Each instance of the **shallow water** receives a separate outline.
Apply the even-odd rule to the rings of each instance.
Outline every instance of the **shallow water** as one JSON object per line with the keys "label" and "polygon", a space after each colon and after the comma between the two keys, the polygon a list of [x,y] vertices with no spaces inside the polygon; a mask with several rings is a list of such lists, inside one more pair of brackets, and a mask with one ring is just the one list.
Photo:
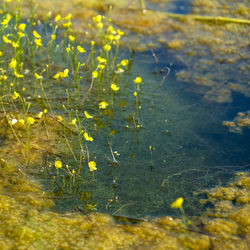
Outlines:
{"label": "shallow water", "polygon": [[[95,173],[95,181],[84,172],[83,179],[89,178],[88,184],[82,183],[75,193],[66,191],[59,192],[60,188],[55,188],[51,194],[55,193],[55,210],[63,212],[83,209],[88,204],[94,204],[97,211],[137,217],[169,215],[174,215],[175,211],[169,206],[177,197],[182,196],[186,201],[184,206],[188,215],[198,215],[206,209],[197,201],[204,196],[193,194],[204,189],[226,184],[236,172],[249,170],[249,144],[250,134],[248,129],[244,129],[243,134],[230,133],[227,128],[222,126],[222,121],[232,119],[239,110],[249,110],[249,100],[240,96],[235,96],[233,102],[229,104],[219,104],[205,100],[199,95],[186,90],[186,84],[177,80],[174,74],[183,67],[171,60],[171,54],[162,49],[154,51],[160,61],[156,65],[151,51],[143,53],[136,53],[133,62],[133,69],[127,87],[129,95],[121,91],[114,100],[114,109],[113,114],[100,118],[105,125],[105,128],[99,127],[91,132],[95,139],[95,144],[88,149],[96,156],[98,169]],[[133,91],[132,78],[140,71],[143,79],[140,114],[142,128],[135,129],[130,117],[134,111],[132,106],[120,105],[125,102],[133,102]],[[112,150],[118,152],[120,156],[115,156],[119,165],[112,165],[112,157],[109,144],[112,144]],[[170,68],[170,73],[162,83],[164,73],[159,72],[166,67]],[[74,161],[72,156],[64,162],[74,167]],[[94,111],[96,107],[88,103],[87,108]],[[150,145],[152,149],[152,160],[150,156]],[[110,199],[117,200],[109,205]],[[48,187],[47,181],[41,181]],[[114,135],[109,134],[113,129]],[[43,174],[42,178],[48,178]],[[127,55],[125,50],[122,54]]]}
{"label": "shallow water", "polygon": [[[60,185],[51,187],[51,178],[53,171],[46,173],[35,173],[35,177],[41,181],[55,203],[54,210],[62,212],[80,209],[84,210],[88,204],[92,204],[97,211],[140,217],[148,216],[172,215],[176,212],[169,206],[178,196],[183,196],[185,200],[185,209],[188,215],[199,215],[205,208],[198,203],[199,196],[194,196],[195,192],[227,183],[236,172],[249,170],[250,155],[248,150],[250,134],[249,129],[244,128],[242,134],[230,133],[227,128],[222,126],[223,121],[233,119],[239,111],[249,110],[249,98],[238,91],[232,91],[232,102],[218,103],[204,96],[207,90],[207,86],[195,84],[189,76],[181,80],[174,75],[185,69],[192,75],[196,75],[195,68],[190,69],[185,62],[177,59],[184,51],[177,52],[163,47],[154,50],[159,61],[157,63],[150,50],[143,53],[136,52],[133,61],[133,67],[122,87],[124,91],[118,94],[114,100],[114,107],[112,113],[102,117],[97,115],[95,128],[89,130],[95,139],[95,144],[88,148],[96,158],[98,169],[95,173],[95,179],[83,172],[83,182],[79,182],[76,192],[61,189]],[[141,99],[140,121],[143,127],[135,130],[131,114],[135,114],[134,105],[125,105],[134,102],[132,82],[137,74],[141,76],[143,80]],[[46,92],[54,111],[66,116],[66,113],[58,103],[66,103],[65,90],[52,82],[45,86]],[[189,13],[191,8],[187,1],[167,1],[163,4],[147,3],[150,9],[170,11],[176,13]],[[91,111],[97,112],[97,106],[91,102],[97,98],[92,96],[85,106]],[[116,157],[118,165],[112,164],[112,158],[111,149],[120,153]],[[191,58],[191,62],[199,62],[205,50]],[[67,156],[64,162],[74,167],[75,163],[73,157]],[[216,79],[219,86],[224,80],[225,75],[218,75]],[[229,79],[234,79],[235,74],[240,80],[241,73],[232,71]],[[72,91],[71,82],[65,82],[63,86]],[[125,59],[131,54],[125,50],[121,53]],[[66,148],[65,142],[61,142],[57,147]],[[211,73],[209,68],[204,68],[203,74]],[[86,86],[84,79],[81,83],[83,90]],[[48,156],[48,161],[53,162],[55,158]],[[233,62],[227,69],[236,66]],[[242,75],[242,80],[247,79],[246,75]],[[185,50],[184,60],[188,57]],[[243,67],[248,63],[243,60]],[[112,203],[108,203],[110,199],[114,199]],[[112,130],[115,135],[109,135]],[[170,31],[171,35],[177,31]],[[168,32],[163,34],[168,37]],[[76,146],[77,142],[72,139]]]}

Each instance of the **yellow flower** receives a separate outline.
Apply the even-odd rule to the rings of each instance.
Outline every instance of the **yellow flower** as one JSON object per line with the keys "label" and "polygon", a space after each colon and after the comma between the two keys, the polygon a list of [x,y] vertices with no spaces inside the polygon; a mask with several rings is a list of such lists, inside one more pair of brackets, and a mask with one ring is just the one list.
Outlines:
{"label": "yellow flower", "polygon": [[14,74],[16,78],[23,78],[23,75],[18,73],[15,69]]}
{"label": "yellow flower", "polygon": [[141,77],[137,77],[134,79],[134,83],[139,84],[142,82],[142,81]]}
{"label": "yellow flower", "polygon": [[118,91],[120,89],[116,84],[112,83],[111,86],[110,86],[113,91]]}
{"label": "yellow flower", "polygon": [[43,113],[44,112],[45,115],[47,113],[47,109],[44,109]]}
{"label": "yellow flower", "polygon": [[101,64],[97,67],[102,70],[105,68],[105,67],[106,66]]}
{"label": "yellow flower", "polygon": [[43,115],[43,114],[42,110],[40,113],[35,116],[40,119]]}
{"label": "yellow flower", "polygon": [[71,12],[70,14],[69,14],[63,18],[65,19],[63,20],[69,21],[70,21],[70,20],[72,16]]}
{"label": "yellow flower", "polygon": [[60,122],[63,120],[61,116],[59,114],[57,121]]}
{"label": "yellow flower", "polygon": [[103,101],[99,103],[99,108],[102,109],[106,109],[108,105],[109,107],[109,105],[107,102]]}
{"label": "yellow flower", "polygon": [[14,69],[16,68],[17,63],[16,59],[12,58],[10,63],[9,64],[9,68]]}
{"label": "yellow flower", "polygon": [[109,25],[108,29],[107,30],[108,32],[112,34],[116,34],[116,32],[114,28],[112,27],[114,26]]}
{"label": "yellow flower", "polygon": [[102,57],[98,56],[97,59],[99,63],[101,63],[106,64],[106,59],[104,58],[100,58]]}
{"label": "yellow flower", "polygon": [[94,46],[95,45],[95,41],[91,41],[91,46]]}
{"label": "yellow flower", "polygon": [[66,48],[66,52],[70,52],[71,49],[68,47]]}
{"label": "yellow flower", "polygon": [[71,35],[68,36],[68,37],[70,41],[74,41],[75,39],[75,37]]}
{"label": "yellow flower", "polygon": [[184,201],[185,200],[181,197],[180,197],[176,199],[171,205],[172,208],[181,208]]}
{"label": "yellow flower", "polygon": [[61,78],[64,78],[68,77],[69,69],[65,69],[61,76],[63,77]]}
{"label": "yellow flower", "polygon": [[38,46],[42,46],[42,40],[40,39],[34,39],[35,44]]}
{"label": "yellow flower", "polygon": [[111,47],[109,44],[107,44],[103,47],[105,51],[110,51]]}
{"label": "yellow flower", "polygon": [[93,21],[97,23],[100,23],[102,20],[102,16],[100,15],[96,15],[98,16],[93,17]]}
{"label": "yellow flower", "polygon": [[42,38],[41,37],[37,31],[35,29],[33,32],[33,36],[38,39]]}
{"label": "yellow flower", "polygon": [[89,167],[91,172],[97,170],[95,161],[90,161],[89,163],[88,161],[88,165]]}
{"label": "yellow flower", "polygon": [[25,35],[23,32],[19,31],[17,32],[19,33],[17,33],[19,37],[24,37]]}
{"label": "yellow flower", "polygon": [[55,22],[57,22],[61,19],[61,15],[59,13],[55,18]]}
{"label": "yellow flower", "polygon": [[26,27],[26,24],[25,23],[21,23],[20,25],[19,23],[18,30],[20,31],[24,31]]}
{"label": "yellow flower", "polygon": [[114,40],[119,41],[121,37],[120,35],[116,35],[115,37],[114,35]]}
{"label": "yellow flower", "polygon": [[123,34],[124,36],[124,32],[118,29],[117,31],[118,35],[122,36]]}
{"label": "yellow flower", "polygon": [[60,72],[56,74],[52,77],[57,80],[60,78]]}
{"label": "yellow flower", "polygon": [[35,119],[31,117],[27,117],[27,121],[28,125],[31,125],[35,123]]}
{"label": "yellow flower", "polygon": [[12,41],[8,39],[8,36],[3,36],[3,41],[6,43],[12,43]]}
{"label": "yellow flower", "polygon": [[3,56],[3,52],[1,50],[0,52],[0,56]]}
{"label": "yellow flower", "polygon": [[55,161],[55,165],[56,169],[62,168],[62,162],[58,160],[59,161]]}
{"label": "yellow flower", "polygon": [[112,42],[114,38],[114,36],[112,35],[108,35],[107,38],[109,40]]}
{"label": "yellow flower", "polygon": [[92,74],[92,78],[97,78],[98,76],[98,72],[97,71],[93,71]]}
{"label": "yellow flower", "polygon": [[75,125],[77,121],[76,118],[72,120],[69,124],[74,125]]}
{"label": "yellow flower", "polygon": [[90,137],[86,131],[84,134],[84,137],[87,142],[88,141],[93,141],[94,140],[91,136]]}
{"label": "yellow flower", "polygon": [[81,53],[87,52],[85,50],[85,49],[80,46],[77,46],[77,50]]}
{"label": "yellow flower", "polygon": [[56,39],[56,35],[54,34],[52,34],[51,37],[52,40],[55,40]]}
{"label": "yellow flower", "polygon": [[103,27],[103,23],[100,22],[100,24],[99,22],[96,26],[98,29],[102,29]]}
{"label": "yellow flower", "polygon": [[5,16],[7,17],[0,23],[3,25],[8,25],[8,24],[11,19],[11,15],[9,13]]}
{"label": "yellow flower", "polygon": [[65,23],[64,22],[63,27],[68,28],[71,26],[71,22],[67,22],[69,23]]}
{"label": "yellow flower", "polygon": [[84,114],[87,119],[93,119],[93,115],[92,117],[90,114],[89,115],[87,111],[84,111]]}
{"label": "yellow flower", "polygon": [[24,120],[23,119],[19,119],[18,122],[20,125],[21,126],[25,125],[24,124]]}
{"label": "yellow flower", "polygon": [[125,59],[121,61],[121,65],[124,66],[126,66],[127,65],[129,61],[126,59]]}
{"label": "yellow flower", "polygon": [[36,79],[42,79],[44,77],[36,73],[34,74]]}
{"label": "yellow flower", "polygon": [[19,47],[18,43],[14,42],[12,42],[12,47],[15,48]]}

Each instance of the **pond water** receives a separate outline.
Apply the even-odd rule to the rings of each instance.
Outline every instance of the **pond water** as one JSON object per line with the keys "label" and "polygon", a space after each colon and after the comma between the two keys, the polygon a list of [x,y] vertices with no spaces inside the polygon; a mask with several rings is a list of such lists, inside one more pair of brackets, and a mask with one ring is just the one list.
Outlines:
{"label": "pond water", "polygon": [[[95,174],[95,181],[90,181],[88,185],[84,184],[75,193],[62,193],[55,200],[56,205],[54,209],[58,211],[71,211],[88,204],[95,204],[97,211],[140,217],[150,216],[173,215],[174,211],[170,208],[170,204],[179,196],[184,197],[186,210],[189,215],[196,215],[204,211],[205,207],[201,206],[198,201],[202,196],[193,194],[204,189],[226,184],[237,171],[249,171],[249,148],[250,130],[244,129],[244,135],[240,134],[230,133],[226,127],[222,126],[222,121],[232,119],[239,110],[249,110],[249,99],[243,97],[236,94],[232,103],[228,104],[219,104],[205,100],[200,96],[187,90],[186,84],[177,80],[174,73],[183,68],[171,58],[171,54],[164,49],[155,50],[159,63],[155,63],[152,52],[136,53],[133,59],[132,76],[140,72],[143,79],[140,116],[142,128],[135,130],[131,116],[131,109],[124,104],[134,98],[133,93],[132,77],[130,75],[127,87],[129,93],[120,92],[114,102],[115,107],[112,114],[105,117],[102,121],[106,126],[92,132],[95,139],[95,146],[88,148],[95,154],[98,170]],[[120,155],[114,155],[119,164],[113,166],[111,149]],[[169,68],[170,72],[163,82],[162,81],[167,71],[165,67]],[[74,166],[73,156],[71,160],[65,161]],[[160,69],[165,69],[165,73],[160,73]],[[115,201],[109,204],[110,198]],[[115,131],[113,135],[109,135],[111,131]],[[88,104],[90,109],[96,109]],[[124,51],[124,56],[129,52]]]}
{"label": "pond water", "polygon": [[[120,52],[123,58],[131,58],[131,69],[119,84],[121,91],[110,98],[110,107],[104,112],[98,110],[98,103],[105,96],[96,96],[94,92],[79,110],[81,114],[86,108],[90,113],[95,114],[94,121],[87,124],[88,130],[93,137],[95,143],[88,146],[91,157],[96,157],[96,161],[98,170],[92,175],[87,174],[88,168],[84,167],[81,180],[77,182],[76,187],[72,189],[65,184],[64,173],[58,174],[56,184],[54,180],[55,169],[31,174],[40,181],[55,203],[54,211],[65,212],[80,210],[86,212],[90,210],[137,217],[171,215],[177,215],[178,211],[174,211],[170,206],[175,199],[181,196],[185,199],[184,208],[188,215],[198,215],[206,209],[197,201],[204,196],[198,194],[201,190],[225,184],[239,171],[248,171],[250,158],[249,149],[250,130],[244,127],[242,133],[232,133],[221,123],[226,120],[233,120],[239,111],[245,111],[250,109],[249,97],[238,91],[232,91],[232,102],[220,103],[204,98],[204,90],[207,86],[195,84],[190,77],[182,81],[175,75],[186,69],[190,75],[195,75],[185,63],[176,59],[176,54],[180,55],[182,51],[176,52],[163,45],[153,50],[148,48],[145,52],[138,52],[132,53],[125,49]],[[67,117],[69,113],[60,105],[68,103],[65,93],[65,87],[72,93],[73,89],[71,82],[67,81],[57,85],[52,82],[47,82],[45,86],[46,95],[54,112]],[[191,9],[190,1],[181,1],[177,0],[165,5],[161,10],[184,14],[189,13]],[[142,78],[139,108],[140,126],[136,128],[137,112],[134,93],[133,79],[139,74]],[[78,163],[68,149],[67,155],[62,154],[61,160],[73,168],[77,168]],[[79,154],[78,143],[77,139],[71,134],[68,138],[76,155]],[[151,2],[146,4],[150,9],[159,10],[160,5]],[[63,149],[67,148],[67,142],[61,138],[57,147]],[[81,81],[81,91],[86,90],[89,79]],[[57,158],[49,156],[45,156],[48,165],[54,162]],[[241,73],[231,71],[231,79],[236,75],[241,83]],[[217,77],[218,84],[224,81],[224,75]],[[35,90],[29,87],[30,101]],[[55,67],[62,62],[60,57],[57,62],[53,62]],[[210,69],[206,67],[202,74],[208,74]],[[191,60],[200,60],[200,54]],[[40,111],[31,106],[32,111]],[[69,66],[63,63],[62,68]],[[171,35],[177,31],[170,31]],[[233,63],[229,67],[236,67]]]}

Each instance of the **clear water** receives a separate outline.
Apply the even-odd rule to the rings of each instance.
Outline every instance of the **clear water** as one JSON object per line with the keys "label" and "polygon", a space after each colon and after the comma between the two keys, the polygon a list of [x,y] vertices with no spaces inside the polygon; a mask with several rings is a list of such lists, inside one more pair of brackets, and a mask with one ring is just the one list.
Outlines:
{"label": "clear water", "polygon": [[[119,84],[121,90],[114,99],[113,114],[97,117],[95,129],[88,129],[96,141],[88,147],[92,157],[96,156],[97,168],[94,177],[90,175],[86,165],[82,175],[83,179],[77,183],[77,188],[71,192],[62,189],[59,185],[55,185],[51,189],[51,183],[54,172],[39,173],[39,178],[55,202],[54,210],[64,212],[80,210],[87,211],[86,205],[95,205],[96,211],[137,217],[171,215],[178,212],[170,208],[170,204],[181,195],[185,199],[184,206],[187,215],[197,215],[206,209],[197,201],[204,196],[195,194],[204,189],[226,184],[237,171],[248,171],[250,159],[249,146],[250,133],[249,129],[244,129],[243,134],[234,134],[229,132],[227,128],[222,126],[222,120],[232,120],[239,111],[249,110],[250,106],[249,98],[239,94],[233,94],[233,103],[221,104],[208,101],[198,94],[201,87],[191,83],[187,84],[177,80],[175,76],[183,67],[165,47],[155,51],[160,62],[156,63],[150,50],[144,53],[135,53],[133,60],[132,70],[125,81]],[[45,86],[46,92],[54,111],[60,114],[67,115],[58,103],[66,103],[65,86],[71,93],[72,89],[72,82],[68,82],[62,87],[48,84]],[[133,80],[139,74],[143,80],[141,99],[140,120],[143,128],[135,129],[130,115],[135,113],[133,92],[134,88]],[[174,1],[171,11],[178,13],[189,13],[188,1]],[[86,109],[93,114],[98,113],[96,97],[92,96],[80,112]],[[77,166],[72,155],[62,160],[71,166]],[[119,152],[119,156],[115,155],[118,164],[113,165],[111,150]],[[130,56],[129,51],[123,51],[122,54],[125,59]],[[162,81],[169,69],[170,71],[165,80]],[[76,146],[77,140],[72,139],[72,143]],[[46,159],[53,163],[55,158]],[[158,5],[152,5],[148,6],[153,9]],[[82,87],[86,86],[86,82],[82,81]],[[115,131],[114,135],[110,135],[110,131]]]}
{"label": "clear water", "polygon": [[[87,166],[83,173],[83,181],[74,192],[61,192],[59,186],[53,189],[56,206],[54,210],[62,212],[80,210],[85,210],[87,204],[96,205],[97,211],[140,217],[149,216],[172,215],[176,212],[169,206],[177,197],[182,196],[185,200],[185,209],[188,215],[197,215],[206,209],[198,203],[198,199],[204,196],[195,194],[195,192],[227,183],[236,172],[249,170],[249,163],[250,159],[249,148],[250,130],[244,129],[244,135],[230,133],[227,128],[222,126],[222,121],[232,119],[239,110],[249,110],[249,100],[240,96],[234,96],[234,102],[230,104],[221,104],[205,101],[202,97],[187,90],[186,84],[176,80],[175,73],[182,68],[172,60],[164,49],[155,51],[159,61],[157,65],[154,60],[150,51],[143,53],[136,53],[133,62],[133,69],[124,87],[127,91],[121,91],[114,100],[114,110],[112,114],[100,118],[98,124],[106,124],[103,128],[98,125],[96,130],[90,131],[95,140],[89,147],[92,156],[96,156],[97,168],[94,178],[88,175]],[[140,113],[142,128],[134,129],[130,114],[134,112],[133,107],[121,103],[133,103],[133,80],[136,75],[142,76],[143,80]],[[112,150],[117,152],[121,155],[115,157],[118,162],[117,166],[112,163],[112,156],[109,144],[112,144]],[[165,67],[169,67],[170,73],[162,84],[163,73],[159,71]],[[96,108],[90,101],[86,107],[94,112],[98,112]],[[72,157],[65,161],[73,167],[75,163]],[[45,175],[43,180],[48,190],[50,185]],[[112,130],[117,132],[113,135],[109,134]],[[152,149],[152,160],[150,154],[150,145]],[[117,200],[111,203],[107,202],[111,199]]]}

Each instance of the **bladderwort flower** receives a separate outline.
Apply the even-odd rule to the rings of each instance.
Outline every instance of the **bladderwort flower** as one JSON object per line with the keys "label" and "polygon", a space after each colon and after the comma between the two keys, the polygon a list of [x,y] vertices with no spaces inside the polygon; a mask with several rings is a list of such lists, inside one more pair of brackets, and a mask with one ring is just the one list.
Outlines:
{"label": "bladderwort flower", "polygon": [[34,75],[36,79],[43,79],[43,76],[36,73]]}
{"label": "bladderwort flower", "polygon": [[18,30],[22,32],[25,31],[26,25],[25,23],[21,23],[20,25],[19,23]]}
{"label": "bladderwort flower", "polygon": [[171,205],[172,208],[181,208],[184,201],[185,200],[181,197],[180,197],[176,199]]}
{"label": "bladderwort flower", "polygon": [[125,67],[126,66],[127,66],[129,61],[127,60],[129,59],[125,59],[123,60],[122,60],[120,64]]}
{"label": "bladderwort flower", "polygon": [[35,123],[35,119],[32,117],[27,117],[27,124],[30,125],[34,124]]}
{"label": "bladderwort flower", "polygon": [[57,22],[61,19],[61,15],[59,13],[55,18],[55,22]]}
{"label": "bladderwort flower", "polygon": [[77,49],[79,53],[85,53],[86,52],[85,49],[80,46],[77,46]]}
{"label": "bladderwort flower", "polygon": [[84,114],[87,119],[93,119],[93,115],[92,117],[87,111],[84,111]]}
{"label": "bladderwort flower", "polygon": [[75,41],[75,37],[71,35],[68,36],[68,37],[70,41]]}
{"label": "bladderwort flower", "polygon": [[9,39],[8,38],[9,33],[7,36],[3,36],[3,39],[4,43],[11,44],[13,42]]}
{"label": "bladderwort flower", "polygon": [[14,76],[17,78],[22,78],[25,77],[21,74],[19,74],[15,69],[14,74]]}
{"label": "bladderwort flower", "polygon": [[56,162],[55,160],[55,165],[56,169],[62,168],[62,162],[58,160]]}
{"label": "bladderwort flower", "polygon": [[112,90],[116,92],[117,91],[120,89],[116,84],[112,83],[110,86]]}
{"label": "bladderwort flower", "polygon": [[84,132],[84,135],[83,135],[86,141],[93,141],[94,140],[93,137],[89,136],[87,132]]}
{"label": "bladderwort flower", "polygon": [[98,77],[98,72],[97,71],[93,71],[92,73],[92,77],[93,79]]}
{"label": "bladderwort flower", "polygon": [[17,62],[15,58],[12,58],[10,63],[9,64],[9,68],[14,69],[16,68]]}
{"label": "bladderwort flower", "polygon": [[5,16],[7,17],[1,22],[2,25],[6,25],[7,26],[12,17],[11,16],[9,13]]}
{"label": "bladderwort flower", "polygon": [[96,162],[94,161],[90,161],[89,163],[88,161],[88,165],[89,167],[91,172],[97,170],[96,166]]}
{"label": "bladderwort flower", "polygon": [[12,96],[12,99],[15,100],[21,96],[15,91],[14,92]]}
{"label": "bladderwort flower", "polygon": [[102,58],[99,56],[96,58],[99,63],[102,64],[106,64],[107,60],[104,58]]}
{"label": "bladderwort flower", "polygon": [[59,79],[68,77],[69,69],[65,69],[63,72],[59,72],[53,76],[54,79],[59,80]]}
{"label": "bladderwort flower", "polygon": [[109,105],[106,101],[103,101],[99,103],[99,108],[102,109],[106,109]]}
{"label": "bladderwort flower", "polygon": [[102,15],[99,15],[95,16],[92,18],[94,22],[99,23],[102,21],[103,17]]}
{"label": "bladderwort flower", "polygon": [[34,41],[37,47],[40,47],[38,46],[42,47],[42,40],[40,39],[34,39]]}
{"label": "bladderwort flower", "polygon": [[111,50],[111,46],[109,44],[105,44],[107,45],[103,45],[105,46],[103,47],[106,52],[107,50],[107,52]]}
{"label": "bladderwort flower", "polygon": [[65,19],[63,20],[70,21],[72,17],[72,14],[70,13],[62,19]]}
{"label": "bladderwort flower", "polygon": [[57,118],[57,121],[60,122],[63,120],[62,116],[59,115]]}
{"label": "bladderwort flower", "polygon": [[142,82],[142,81],[141,77],[137,77],[134,79],[134,83],[139,84]]}
{"label": "bladderwort flower", "polygon": [[39,33],[35,30],[33,31],[33,35],[36,39],[40,39],[41,37]]}
{"label": "bladderwort flower", "polygon": [[72,125],[75,125],[77,121],[76,117],[75,119],[74,119],[68,124]]}

